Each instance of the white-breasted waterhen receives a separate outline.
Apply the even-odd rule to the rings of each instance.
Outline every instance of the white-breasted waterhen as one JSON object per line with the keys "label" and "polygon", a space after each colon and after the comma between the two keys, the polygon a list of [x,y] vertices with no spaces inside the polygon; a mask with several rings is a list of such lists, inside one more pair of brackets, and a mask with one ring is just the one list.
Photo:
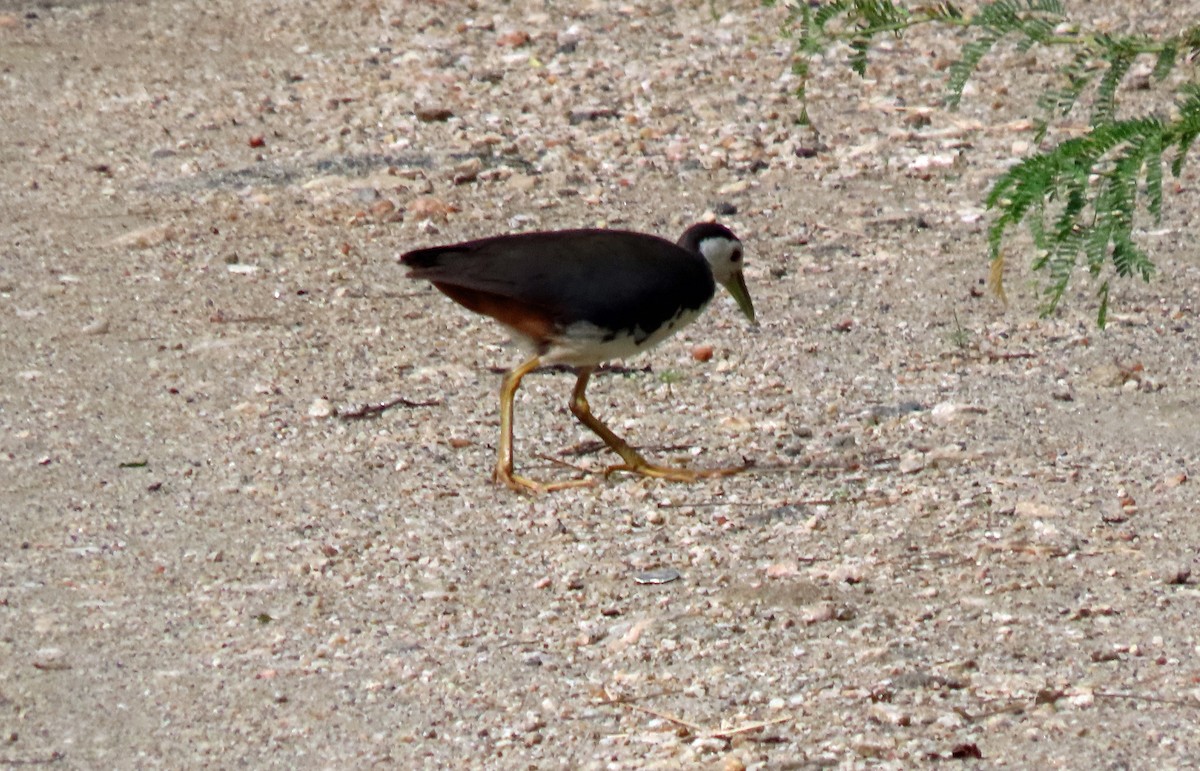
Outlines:
{"label": "white-breasted waterhen", "polygon": [[437,289],[468,309],[492,317],[532,344],[535,354],[505,376],[500,392],[500,440],[494,477],[497,482],[519,491],[542,491],[580,484],[587,480],[542,484],[513,474],[513,400],[523,376],[543,365],[562,364],[574,367],[578,377],[569,403],[571,412],[623,459],[623,464],[606,469],[605,475],[622,470],[678,481],[731,474],[744,468],[696,470],[653,465],[591,413],[584,391],[597,364],[647,350],[696,318],[713,296],[718,282],[727,289],[751,323],[755,323],[755,311],[742,274],[743,245],[729,229],[714,222],[689,226],[676,244],[653,235],[617,230],[589,229],[513,234],[411,251],[399,257],[412,278],[430,280]]}

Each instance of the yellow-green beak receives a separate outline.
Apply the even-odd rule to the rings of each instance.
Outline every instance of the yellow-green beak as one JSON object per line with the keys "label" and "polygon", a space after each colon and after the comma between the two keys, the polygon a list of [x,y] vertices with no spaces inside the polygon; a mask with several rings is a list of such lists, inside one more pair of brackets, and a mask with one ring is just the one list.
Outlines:
{"label": "yellow-green beak", "polygon": [[742,273],[738,271],[731,276],[728,281],[722,284],[735,300],[739,308],[748,319],[752,325],[757,326],[755,310]]}

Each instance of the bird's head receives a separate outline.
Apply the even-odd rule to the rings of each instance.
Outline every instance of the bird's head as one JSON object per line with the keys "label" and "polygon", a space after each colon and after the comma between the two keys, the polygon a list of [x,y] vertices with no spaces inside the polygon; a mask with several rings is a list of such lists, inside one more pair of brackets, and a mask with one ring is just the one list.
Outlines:
{"label": "bird's head", "polygon": [[687,229],[678,242],[681,247],[702,255],[709,264],[715,281],[725,288],[735,300],[739,308],[752,324],[757,325],[754,307],[743,277],[743,246],[731,230],[716,223],[698,223]]}

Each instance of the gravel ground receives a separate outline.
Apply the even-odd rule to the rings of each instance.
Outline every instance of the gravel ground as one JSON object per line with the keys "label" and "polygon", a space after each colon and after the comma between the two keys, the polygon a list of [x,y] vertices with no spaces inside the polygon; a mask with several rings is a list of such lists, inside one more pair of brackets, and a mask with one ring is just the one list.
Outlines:
{"label": "gravel ground", "polygon": [[[1197,412],[1200,407],[1196,173],[1170,183],[1166,218],[1143,235],[1162,272],[1152,283],[1118,283],[1109,329],[1094,328],[1094,286],[1081,278],[1058,315],[1039,319],[1037,285],[1015,239],[1006,306],[986,290],[984,192],[1000,170],[1030,150],[1029,111],[1051,62],[1007,51],[991,60],[956,113],[935,106],[955,41],[933,36],[890,43],[862,82],[835,60],[814,68],[812,115],[820,135],[799,127],[779,12],[751,2],[235,2],[148,2],[0,4],[0,316],[0,499],[7,536],[0,547],[0,767],[45,763],[72,768],[908,768],[947,761],[972,767],[1181,768],[1200,765]],[[410,248],[506,231],[610,224],[676,237],[688,223],[715,213],[744,238],[761,329],[749,330],[727,296],[660,349],[595,378],[592,408],[655,460],[710,466],[753,460],[751,472],[689,486],[630,478],[529,498],[492,486],[499,372],[522,358],[501,329],[403,276],[394,256]],[[538,479],[566,478],[611,462],[565,409],[572,378],[551,372],[529,376],[518,400],[518,467]],[[1166,31],[1200,15],[1200,2],[1072,3],[1101,24]],[[345,419],[358,405],[405,399],[373,418]],[[640,583],[651,570],[679,574],[671,583]]]}

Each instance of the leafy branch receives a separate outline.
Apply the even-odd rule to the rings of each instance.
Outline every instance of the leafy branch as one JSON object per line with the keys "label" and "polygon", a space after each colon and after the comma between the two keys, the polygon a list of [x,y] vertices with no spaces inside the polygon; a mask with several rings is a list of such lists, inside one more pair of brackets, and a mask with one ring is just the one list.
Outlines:
{"label": "leafy branch", "polygon": [[[969,15],[952,2],[922,3],[907,7],[888,0],[787,1],[783,34],[795,41],[794,71],[801,80],[797,92],[803,106],[802,120],[807,121],[807,86],[811,59],[840,43],[849,46],[848,66],[865,77],[873,42],[882,36],[899,37],[917,26],[932,25],[957,29],[965,38],[957,60],[947,69],[946,106],[958,107],[966,85],[988,55],[1004,42],[1022,53],[1038,47],[1069,50],[1070,58],[1057,72],[1061,86],[1044,91],[1037,103],[1041,114],[1034,127],[1039,150],[1006,171],[995,182],[985,202],[994,215],[988,230],[992,283],[998,294],[1003,295],[1004,237],[1010,228],[1026,223],[1038,251],[1032,267],[1049,272],[1044,316],[1056,308],[1080,259],[1094,278],[1109,268],[1119,277],[1137,275],[1148,281],[1155,267],[1134,239],[1135,214],[1141,205],[1157,223],[1162,217],[1164,165],[1177,177],[1200,130],[1200,87],[1193,82],[1176,87],[1173,108],[1164,115],[1118,118],[1120,88],[1139,57],[1152,57],[1151,79],[1160,85],[1178,67],[1200,57],[1200,24],[1172,36],[1122,35],[1086,31],[1068,21],[1060,0],[991,0]],[[1078,111],[1090,101],[1086,134],[1049,146],[1045,140],[1053,123]],[[1103,328],[1107,317],[1110,282],[1105,278],[1099,288],[1098,324]]]}

